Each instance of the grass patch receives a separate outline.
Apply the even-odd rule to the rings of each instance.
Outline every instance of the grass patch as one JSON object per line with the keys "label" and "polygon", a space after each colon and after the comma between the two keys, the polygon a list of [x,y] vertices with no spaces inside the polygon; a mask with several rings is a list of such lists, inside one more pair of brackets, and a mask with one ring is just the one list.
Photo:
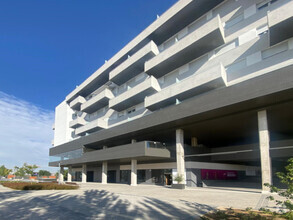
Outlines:
{"label": "grass patch", "polygon": [[53,183],[39,183],[15,182],[1,182],[2,185],[9,188],[19,190],[70,190],[77,189],[80,187],[77,185],[70,185]]}
{"label": "grass patch", "polygon": [[201,219],[206,220],[223,220],[221,219],[234,220],[279,220],[288,219],[277,213],[265,211],[258,211],[247,208],[246,210],[228,208],[226,209],[222,209],[211,212],[201,217]]}

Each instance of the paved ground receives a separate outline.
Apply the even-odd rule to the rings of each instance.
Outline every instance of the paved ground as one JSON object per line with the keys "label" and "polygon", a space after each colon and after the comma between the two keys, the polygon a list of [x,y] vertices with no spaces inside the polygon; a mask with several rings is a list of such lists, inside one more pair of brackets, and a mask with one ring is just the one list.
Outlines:
{"label": "paved ground", "polygon": [[152,186],[140,185],[135,187],[119,184],[110,184],[104,185],[96,183],[82,184],[80,190],[44,191],[16,191],[5,188],[0,185],[0,219],[102,219],[199,219],[200,215],[213,209],[220,206],[239,208],[247,208],[245,207],[259,208],[265,204],[265,196],[258,191],[247,191],[243,189],[231,189],[189,188],[185,190],[179,190],[167,188],[159,186]]}

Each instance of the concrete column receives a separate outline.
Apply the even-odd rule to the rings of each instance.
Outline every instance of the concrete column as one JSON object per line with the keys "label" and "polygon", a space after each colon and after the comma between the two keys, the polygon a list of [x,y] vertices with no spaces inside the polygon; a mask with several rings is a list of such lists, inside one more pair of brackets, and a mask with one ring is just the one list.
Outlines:
{"label": "concrete column", "polygon": [[107,184],[107,169],[108,171],[107,166],[107,161],[103,161],[102,166],[102,184]]}
{"label": "concrete column", "polygon": [[131,161],[131,186],[136,186],[137,184],[137,160],[133,159]]}
{"label": "concrete column", "polygon": [[191,145],[192,147],[196,147],[198,145],[198,141],[196,137],[192,137],[191,140]]}
{"label": "concrete column", "polygon": [[137,140],[133,139],[132,138],[131,143],[136,143],[136,141]]}
{"label": "concrete column", "polygon": [[269,149],[270,147],[270,142],[268,126],[267,118],[267,114],[266,110],[263,110],[258,112],[258,120],[259,140],[260,154],[262,178],[262,188],[263,192],[267,192],[270,191],[269,187],[264,186],[264,183],[267,183],[272,184],[272,180],[271,161]]}
{"label": "concrete column", "polygon": [[186,184],[185,175],[185,166],[184,149],[184,131],[181,129],[177,129],[176,132],[176,154],[177,170],[177,174],[182,176],[184,179],[182,182],[182,184]]}
{"label": "concrete column", "polygon": [[83,164],[82,167],[82,183],[86,183],[87,181],[87,168],[86,164]]}
{"label": "concrete column", "polygon": [[63,176],[64,171],[64,167],[60,167],[59,174],[59,181],[60,183],[64,182],[64,174]]}
{"label": "concrete column", "polygon": [[72,182],[72,167],[68,167],[68,173],[67,178],[67,182]]}

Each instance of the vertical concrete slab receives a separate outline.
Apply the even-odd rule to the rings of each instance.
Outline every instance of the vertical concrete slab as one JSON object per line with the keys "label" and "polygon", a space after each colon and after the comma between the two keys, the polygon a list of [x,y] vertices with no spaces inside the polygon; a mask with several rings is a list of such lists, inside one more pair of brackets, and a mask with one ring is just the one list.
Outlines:
{"label": "vertical concrete slab", "polygon": [[270,143],[269,134],[267,118],[267,112],[266,110],[262,110],[258,112],[258,123],[259,137],[260,157],[261,162],[262,182],[262,190],[263,192],[267,192],[270,190],[269,187],[264,186],[264,183],[267,183],[272,184],[272,177],[271,164],[270,151],[269,153]]}
{"label": "vertical concrete slab", "polygon": [[88,165],[84,164],[82,166],[82,183],[86,183],[87,181],[87,166]]}
{"label": "vertical concrete slab", "polygon": [[72,166],[68,167],[68,173],[67,178],[67,182],[72,182],[72,167],[70,167]]}
{"label": "vertical concrete slab", "polygon": [[185,171],[185,167],[184,150],[184,131],[181,129],[177,129],[176,132],[176,153],[177,171],[178,175],[179,175],[183,176],[184,180],[183,179],[182,184],[186,184],[186,182],[185,175],[186,177]]}
{"label": "vertical concrete slab", "polygon": [[136,186],[137,184],[137,160],[132,159],[131,162],[131,186]]}
{"label": "vertical concrete slab", "polygon": [[108,165],[107,161],[104,161],[102,164],[102,184],[107,184],[107,177]]}

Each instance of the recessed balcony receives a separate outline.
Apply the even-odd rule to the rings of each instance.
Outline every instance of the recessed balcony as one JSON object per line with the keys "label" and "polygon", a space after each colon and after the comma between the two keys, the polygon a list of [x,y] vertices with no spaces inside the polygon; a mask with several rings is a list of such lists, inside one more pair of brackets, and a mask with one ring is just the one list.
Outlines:
{"label": "recessed balcony", "polygon": [[110,72],[109,79],[111,81],[118,85],[121,85],[135,76],[144,71],[144,62],[148,60],[159,54],[159,51],[156,44],[152,41],[149,43],[136,53]]}
{"label": "recessed balcony", "polygon": [[87,133],[91,133],[99,130],[107,128],[107,122],[101,119],[96,119],[96,120],[89,122],[83,126],[76,129],[75,132],[76,135],[83,135]]}
{"label": "recessed balcony", "polygon": [[114,96],[112,92],[112,91],[107,88],[100,93],[90,99],[81,105],[81,111],[84,112],[91,114],[92,113],[108,105],[110,98],[111,100]]}
{"label": "recessed balcony", "polygon": [[77,118],[69,122],[69,127],[75,129],[84,125],[85,125],[86,121],[82,118]]}
{"label": "recessed balcony", "polygon": [[168,87],[153,95],[145,98],[145,107],[150,110],[153,111],[170,105],[174,105],[176,102],[176,100],[182,101],[188,98],[190,98],[203,93],[226,85],[226,73],[224,68],[221,64],[211,68],[207,71],[202,72],[189,77],[183,80]]}
{"label": "recessed balcony", "polygon": [[268,12],[268,23],[269,27],[270,43],[271,46],[290,38],[293,37],[293,13],[292,15],[293,7],[293,2],[291,1],[287,1],[289,2],[283,5],[284,6],[279,7],[272,11]]}
{"label": "recessed balcony", "polygon": [[157,80],[157,79],[152,76],[147,79],[141,83],[132,88],[118,96],[114,98],[109,101],[109,108],[111,108],[117,111],[121,111],[126,109],[135,105],[143,102],[146,96],[148,96],[156,92],[160,91],[160,86]]}
{"label": "recessed balcony", "polygon": [[72,108],[74,110],[75,110],[79,111],[80,109],[81,104],[82,104],[86,101],[84,97],[80,96],[78,96],[72,101],[71,101],[69,105],[71,109]]}
{"label": "recessed balcony", "polygon": [[218,15],[185,37],[155,57],[145,63],[145,72],[158,78],[187,63],[216,48],[225,43],[224,33],[220,17]]}

